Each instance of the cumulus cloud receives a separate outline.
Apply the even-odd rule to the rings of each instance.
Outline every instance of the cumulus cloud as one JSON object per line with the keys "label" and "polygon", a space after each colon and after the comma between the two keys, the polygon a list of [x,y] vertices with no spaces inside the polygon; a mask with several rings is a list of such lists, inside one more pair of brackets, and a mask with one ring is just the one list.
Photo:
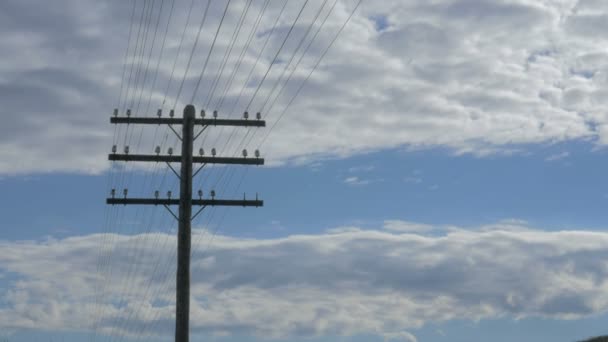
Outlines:
{"label": "cumulus cloud", "polygon": [[[588,231],[541,231],[512,220],[473,229],[453,227],[433,236],[383,230],[341,229],[318,235],[296,235],[270,239],[248,239],[218,236],[209,244],[210,236],[198,231],[194,237],[192,268],[192,329],[195,334],[251,334],[268,337],[374,334],[390,339],[415,340],[407,331],[427,324],[455,319],[471,319],[543,317],[554,319],[574,319],[603,312],[608,309],[608,234]],[[0,271],[5,289],[0,308],[0,327],[4,330],[31,328],[44,329],[97,330],[101,333],[170,335],[173,327],[174,236],[159,233],[134,236],[94,235],[43,241],[0,242]],[[97,264],[100,253],[104,262]]]}
{"label": "cumulus cloud", "polygon": [[[573,139],[593,139],[601,145],[608,141],[606,107],[606,52],[601,47],[606,38],[607,7],[598,1],[452,0],[448,1],[387,1],[365,2],[262,148],[270,164],[289,162],[307,162],[402,146],[419,147],[446,146],[460,153],[487,154],[510,150],[517,144],[563,141]],[[165,135],[162,131],[153,142],[153,133],[145,133],[139,145],[140,130],[130,129],[134,137],[126,139],[124,128],[115,134],[107,119],[118,102],[131,10],[130,3],[63,0],[50,5],[12,0],[0,3],[0,47],[3,51],[0,81],[3,124],[0,128],[0,174],[59,171],[100,172],[108,168],[104,155],[113,143],[141,146],[138,152],[149,153]],[[213,97],[212,84],[219,70],[245,2],[236,2],[230,8],[195,100],[197,107],[218,107],[221,115],[240,115],[248,103],[299,10],[299,2],[288,5],[257,66],[255,61],[281,8],[270,5],[231,84],[229,70],[236,70],[238,57],[262,7],[256,2],[250,9]],[[123,89],[122,113],[127,105],[140,115],[152,115],[166,100],[165,111],[176,103],[178,109],[188,102],[204,65],[204,58],[195,58],[185,79],[181,98],[175,100],[198,29],[199,18],[191,19],[169,92],[165,93],[188,11],[188,4],[177,1],[156,83],[152,88],[169,6],[163,12],[154,46],[152,40],[156,17],[152,16],[146,48],[126,60],[139,84]],[[274,91],[270,101],[265,102],[282,75],[284,68],[294,68],[299,55],[289,65],[290,57],[322,2],[311,1],[249,109],[262,111],[270,125],[274,124],[355,3],[340,0],[283,92]],[[224,154],[237,153],[241,139],[251,148],[258,146],[268,129],[247,139],[237,132],[227,146],[226,135],[210,129],[206,144],[214,144]],[[195,54],[202,56],[208,51],[224,4],[214,2]],[[134,42],[143,7],[134,12]],[[138,68],[140,59],[146,62],[150,47],[152,52],[151,64]],[[246,83],[248,71],[253,69],[253,77]],[[320,19],[328,13],[329,5],[322,10]],[[237,97],[244,83],[243,97]],[[194,9],[203,11],[202,3]]]}

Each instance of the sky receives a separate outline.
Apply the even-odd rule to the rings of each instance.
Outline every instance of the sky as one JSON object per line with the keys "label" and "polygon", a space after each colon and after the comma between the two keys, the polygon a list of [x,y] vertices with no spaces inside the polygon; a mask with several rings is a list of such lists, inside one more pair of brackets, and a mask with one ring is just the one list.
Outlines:
{"label": "sky", "polygon": [[162,207],[106,206],[111,188],[137,198],[179,193],[178,179],[162,164],[108,162],[112,147],[144,155],[158,147],[179,153],[179,141],[167,127],[110,125],[114,109],[138,117],[167,116],[172,108],[179,118],[186,103],[226,119],[259,112],[268,125],[257,129],[208,127],[195,142],[195,151],[216,149],[220,156],[239,156],[243,149],[260,151],[266,166],[205,166],[193,181],[194,190],[224,198],[263,198],[263,208],[206,208],[193,222],[191,329],[192,341],[406,341],[573,341],[607,333],[608,307],[608,182],[608,116],[606,112],[608,73],[608,2],[597,0],[436,0],[427,1],[289,0],[139,0],[104,2],[90,0],[0,1],[0,191],[0,306],[0,338],[9,341],[173,341],[176,235],[176,220]]}

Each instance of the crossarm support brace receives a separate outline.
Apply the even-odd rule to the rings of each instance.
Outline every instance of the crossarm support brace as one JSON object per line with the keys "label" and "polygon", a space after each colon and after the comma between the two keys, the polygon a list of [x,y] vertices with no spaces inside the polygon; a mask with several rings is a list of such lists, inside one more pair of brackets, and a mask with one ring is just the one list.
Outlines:
{"label": "crossarm support brace", "polygon": [[203,126],[201,130],[197,133],[193,139],[193,141],[196,141],[199,136],[203,133],[208,126]]}
{"label": "crossarm support brace", "polygon": [[191,221],[195,219],[195,218],[208,206],[204,205],[191,217]]}
{"label": "crossarm support brace", "polygon": [[180,134],[173,128],[171,124],[168,125],[168,126],[174,133],[181,142],[182,140],[182,138]]}
{"label": "crossarm support brace", "polygon": [[179,173],[173,168],[169,162],[166,162],[166,163],[168,166],[174,173],[177,177],[177,178],[181,180],[181,177]]}
{"label": "crossarm support brace", "polygon": [[195,173],[194,171],[193,178],[203,169],[206,164],[207,163],[203,163],[197,170]]}
{"label": "crossarm support brace", "polygon": [[177,215],[172,211],[168,205],[163,205],[176,220],[179,221],[179,219]]}

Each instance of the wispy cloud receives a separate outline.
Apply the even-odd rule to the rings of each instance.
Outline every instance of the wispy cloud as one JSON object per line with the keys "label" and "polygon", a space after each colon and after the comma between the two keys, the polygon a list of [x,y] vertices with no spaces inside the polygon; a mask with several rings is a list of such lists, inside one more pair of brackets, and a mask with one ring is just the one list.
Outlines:
{"label": "wispy cloud", "polygon": [[380,182],[383,180],[381,179],[362,179],[357,176],[349,176],[342,181],[346,184],[354,186],[359,186],[368,185],[372,183]]}
{"label": "wispy cloud", "polygon": [[566,151],[563,152],[551,155],[545,158],[545,161],[549,161],[548,162],[561,160],[569,157],[570,155],[570,153]]}
{"label": "wispy cloud", "polygon": [[349,173],[357,173],[370,172],[376,169],[375,165],[370,165],[372,164],[368,165],[364,165],[352,167],[351,166],[348,170]]}

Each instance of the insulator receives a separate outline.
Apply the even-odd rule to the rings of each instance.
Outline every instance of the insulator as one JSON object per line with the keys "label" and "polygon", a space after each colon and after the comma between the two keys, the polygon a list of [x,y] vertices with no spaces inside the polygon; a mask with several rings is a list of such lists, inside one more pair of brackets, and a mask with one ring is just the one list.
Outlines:
{"label": "insulator", "polygon": [[244,202],[246,199],[246,195],[244,192],[243,197]]}
{"label": "insulator", "polygon": [[125,154],[128,154],[129,152],[129,146],[125,146],[124,149]]}
{"label": "insulator", "polygon": [[218,117],[218,112],[219,111],[215,110],[213,112],[213,117],[216,118]]}
{"label": "insulator", "polygon": [[157,112],[157,116],[160,118],[162,115],[162,109],[158,109]]}
{"label": "insulator", "polygon": [[213,199],[215,196],[215,191],[213,190],[211,190],[210,194]]}
{"label": "insulator", "polygon": [[246,159],[248,152],[247,154],[247,150],[245,149],[243,149],[242,153],[243,157],[245,157]]}
{"label": "insulator", "polygon": [[159,197],[159,192],[157,189],[154,193],[155,198],[158,199]]}
{"label": "insulator", "polygon": [[256,149],[254,153],[256,158],[259,158],[260,156],[260,151]]}
{"label": "insulator", "polygon": [[118,146],[114,145],[112,147],[112,153],[116,153],[117,151],[117,147]]}
{"label": "insulator", "polygon": [[205,118],[206,113],[205,110],[201,110],[200,114],[201,116],[201,118]]}
{"label": "insulator", "polygon": [[118,110],[116,107],[113,112],[113,114],[116,118],[118,115]]}
{"label": "insulator", "polygon": [[131,109],[127,109],[126,114],[127,117],[130,117],[131,115]]}
{"label": "insulator", "polygon": [[128,189],[125,188],[123,191],[123,195],[126,197],[128,193]]}
{"label": "insulator", "polygon": [[211,152],[212,156],[216,156],[216,149],[214,148],[212,148]]}
{"label": "insulator", "polygon": [[173,154],[173,148],[169,147],[171,148],[168,148],[168,154],[171,155]]}
{"label": "insulator", "polygon": [[167,197],[170,198],[171,198],[172,192],[170,191],[167,192]]}
{"label": "insulator", "polygon": [[111,194],[112,198],[114,198],[116,193],[116,191],[113,187],[113,189],[111,189]]}
{"label": "insulator", "polygon": [[248,111],[245,111],[243,115],[244,119],[247,120],[249,116],[249,115]]}
{"label": "insulator", "polygon": [[169,115],[172,119],[173,118],[175,114],[173,109],[171,109]]}
{"label": "insulator", "polygon": [[199,198],[202,198],[203,193],[202,190],[198,190],[198,194]]}
{"label": "insulator", "polygon": [[256,119],[259,120],[261,119],[261,114],[262,113],[258,112],[256,114]]}
{"label": "insulator", "polygon": [[204,156],[204,149],[202,148],[199,149],[199,154],[200,156]]}
{"label": "insulator", "polygon": [[157,155],[160,154],[161,150],[160,146],[156,146],[155,151],[155,152]]}

